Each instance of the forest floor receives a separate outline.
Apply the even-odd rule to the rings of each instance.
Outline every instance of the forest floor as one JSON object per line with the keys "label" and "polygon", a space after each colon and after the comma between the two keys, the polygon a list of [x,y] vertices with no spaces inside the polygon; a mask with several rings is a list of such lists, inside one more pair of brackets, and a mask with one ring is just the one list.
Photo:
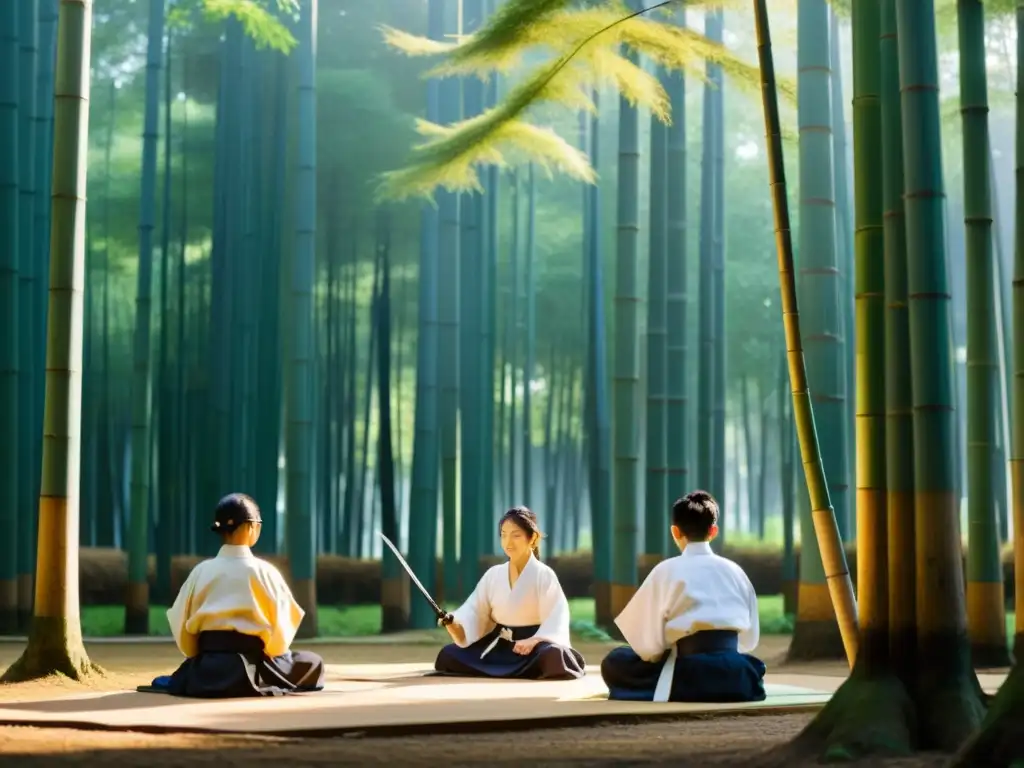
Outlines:
{"label": "forest floor", "polygon": [[[0,752],[4,763],[22,766],[85,766],[99,760],[114,763],[120,768],[170,768],[174,766],[210,765],[259,767],[286,762],[297,768],[334,765],[453,765],[516,764],[610,766],[614,765],[739,766],[756,765],[758,753],[794,737],[813,715],[805,714],[726,716],[682,721],[544,728],[514,733],[473,733],[387,737],[283,738],[243,735],[152,734],[27,727],[0,727]],[[85,684],[56,679],[0,687],[0,701],[56,699],[88,691],[130,690],[172,670],[181,658],[172,643],[158,642],[89,642],[90,658],[107,672]],[[328,664],[410,662],[432,662],[438,648],[428,643],[318,643],[314,646]],[[829,675],[845,675],[844,662],[781,665],[789,640],[788,636],[765,637],[757,651],[773,671]],[[899,768],[930,768],[945,763],[941,755],[925,755],[911,759],[871,763]],[[595,665],[613,644],[582,641],[576,647]],[[21,652],[21,644],[1,643],[0,668],[12,663]]]}

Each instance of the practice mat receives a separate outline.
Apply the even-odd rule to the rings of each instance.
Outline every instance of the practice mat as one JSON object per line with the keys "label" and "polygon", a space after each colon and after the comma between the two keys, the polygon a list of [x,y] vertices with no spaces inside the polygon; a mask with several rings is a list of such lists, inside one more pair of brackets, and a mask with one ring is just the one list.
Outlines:
{"label": "practice mat", "polygon": [[[284,736],[391,735],[404,733],[510,729],[529,727],[555,727],[599,722],[712,716],[716,714],[746,714],[815,709],[825,704],[844,678],[801,674],[769,674],[766,678],[767,700],[751,704],[642,703],[609,701],[597,666],[587,666],[587,675],[580,680],[551,682],[496,680],[426,676],[430,664],[365,664],[361,665],[328,665],[327,688],[322,692],[279,697],[220,700],[183,699],[161,694],[135,692],[93,693],[55,699],[0,703],[0,724],[155,732],[221,732]],[[1005,676],[978,675],[986,690],[994,690]]]}

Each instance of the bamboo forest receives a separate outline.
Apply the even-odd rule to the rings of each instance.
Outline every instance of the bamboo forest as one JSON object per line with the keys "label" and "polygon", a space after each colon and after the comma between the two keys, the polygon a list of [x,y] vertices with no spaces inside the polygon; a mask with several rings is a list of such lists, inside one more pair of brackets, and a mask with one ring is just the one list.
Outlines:
{"label": "bamboo forest", "polygon": [[323,642],[372,636],[445,637],[435,614],[377,533],[393,541],[436,602],[453,611],[502,555],[497,522],[510,506],[529,506],[544,532],[539,557],[554,570],[569,602],[573,637],[608,647],[624,638],[614,621],[655,565],[680,553],[670,531],[673,501],[696,488],[710,491],[722,509],[713,549],[743,568],[757,593],[762,643],[776,643],[782,666],[841,662],[845,681],[793,736],[760,754],[765,763],[938,753],[944,766],[1008,766],[1024,758],[1024,668],[1013,663],[1024,650],[1024,3],[987,0],[0,0],[0,642],[21,644],[1,680],[12,685],[55,674],[83,682],[105,673],[92,644],[108,638],[172,638],[166,612],[194,565],[219,553],[210,525],[217,501],[234,491],[251,495],[263,515],[256,554],[280,568],[304,613],[297,638]]}

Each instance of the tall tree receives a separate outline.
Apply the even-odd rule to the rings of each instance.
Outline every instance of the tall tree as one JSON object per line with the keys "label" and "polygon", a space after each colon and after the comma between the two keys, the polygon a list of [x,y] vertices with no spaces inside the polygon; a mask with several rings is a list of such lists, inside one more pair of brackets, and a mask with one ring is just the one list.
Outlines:
{"label": "tall tree", "polygon": [[[655,113],[650,118],[650,165],[647,348],[647,365],[645,515],[643,552],[647,561],[641,566],[652,567],[666,551],[667,527],[665,523],[668,491],[666,469],[667,434],[666,423],[666,393],[667,293],[666,278],[668,255],[668,153],[669,129]],[[667,71],[660,69],[659,79],[663,86],[667,86]]]}
{"label": "tall tree", "polygon": [[27,482],[21,469],[19,422],[19,301],[20,297],[19,276],[19,163],[19,25],[20,3],[5,3],[0,8],[0,144],[0,410],[0,535],[4,541],[0,565],[0,633],[13,632],[18,625],[18,535],[19,483]]}
{"label": "tall tree", "polygon": [[803,352],[792,245],[776,81],[766,0],[755,0],[755,25],[762,89],[762,101],[768,148],[769,179],[775,224],[781,300],[780,305],[783,316],[793,413],[817,541],[825,569],[826,581],[839,624],[847,658],[852,661],[857,655],[858,637],[856,602],[843,548],[831,503],[818,441]]}
{"label": "tall tree", "polygon": [[[409,518],[409,537],[408,552],[411,565],[429,590],[436,591],[436,540],[438,517],[438,484],[440,442],[438,428],[439,385],[438,302],[439,225],[437,208],[426,202],[421,208],[418,280],[418,328],[416,362],[416,390]],[[436,618],[423,600],[414,600],[407,607],[410,628],[434,627]],[[428,37],[437,42],[443,37],[444,0],[428,0]],[[427,120],[437,121],[439,113],[439,80],[433,78],[427,81]],[[389,565],[384,557],[384,581],[394,589],[408,582],[401,579],[396,566]],[[409,603],[407,591],[400,600],[404,604]]]}
{"label": "tall tree", "polygon": [[[595,617],[599,626],[610,626],[616,614],[612,601],[613,568],[612,475],[612,433],[607,390],[607,356],[603,254],[600,223],[601,219],[600,184],[589,186],[586,197],[586,247],[584,272],[587,277],[586,323],[587,333],[587,364],[585,418],[588,453],[588,472],[594,566]],[[596,166],[600,159],[600,115],[596,110],[590,125],[590,162]],[[599,104],[599,95],[596,90],[591,93],[596,108]]]}
{"label": "tall tree", "polygon": [[[668,75],[668,91],[671,102],[671,124],[667,130],[667,228],[665,276],[667,333],[666,340],[666,478],[668,503],[686,492],[690,478],[687,451],[690,427],[687,387],[687,228],[688,224],[687,201],[686,79],[680,71]],[[671,554],[675,546],[666,535],[665,540],[665,554]],[[678,11],[678,23],[685,28],[686,18],[685,9]],[[660,526],[665,528],[663,508]]]}
{"label": "tall tree", "polygon": [[303,637],[317,636],[315,529],[313,522],[313,458],[315,454],[315,440],[313,428],[313,289],[315,276],[316,148],[316,90],[317,22],[318,0],[301,0],[296,55],[298,74],[296,99],[298,130],[295,175],[294,247],[291,282],[291,336],[289,367],[286,452],[286,508],[288,532],[288,554],[294,594],[306,615],[299,631]]}
{"label": "tall tree", "polygon": [[[873,544],[866,553],[874,568],[859,569],[871,578],[860,588],[864,634],[854,672],[795,743],[801,750],[825,754],[900,754],[916,749],[954,750],[978,724],[982,710],[980,687],[971,668],[964,613],[963,576],[953,477],[955,464],[947,286],[943,237],[943,204],[934,12],[931,2],[887,0],[854,5],[855,94],[864,97],[855,109],[854,134],[858,228],[858,291],[872,292],[858,301],[858,326],[872,328],[879,320],[878,282],[886,279],[885,299],[896,298],[906,285],[906,314],[889,309],[886,344],[910,352],[910,406],[904,412],[912,414],[915,568],[895,570],[891,579],[908,578],[914,585],[913,603],[902,584],[882,591],[884,571]],[[907,557],[907,550],[892,551],[892,543],[908,546],[908,525],[892,516],[910,511],[899,506],[908,498],[903,484],[891,493],[889,562]],[[892,408],[908,391],[905,371],[898,370],[886,397],[895,446],[906,448],[907,424],[893,418]],[[916,637],[908,638],[906,616],[890,624],[885,603],[889,596],[900,609],[916,608]],[[898,189],[899,173],[894,170],[880,177],[879,149],[884,163],[900,159],[894,129],[902,124],[903,188]],[[878,366],[877,331],[865,338],[865,378]],[[861,504],[859,544],[864,540],[873,507]],[[884,229],[884,245],[877,241],[883,214],[877,203],[881,197],[892,222]],[[860,455],[876,472],[877,459],[866,440]],[[900,237],[904,220],[906,241],[905,282]],[[902,191],[906,217],[900,217],[899,198]],[[900,112],[895,111],[897,87],[901,95]],[[901,342],[905,326],[909,349]],[[885,269],[883,259],[897,262]]]}
{"label": "tall tree", "polygon": [[998,367],[994,294],[995,289],[992,232],[992,213],[989,163],[991,158],[988,119],[987,52],[985,40],[985,16],[981,0],[958,0],[960,100],[963,129],[964,222],[966,231],[967,327],[967,465],[968,499],[967,610],[973,662],[977,666],[1005,666],[1010,662],[1006,639],[1004,589],[994,482],[998,479],[993,469],[997,437]]}
{"label": "tall tree", "polygon": [[[1019,736],[1019,725],[1024,715],[1024,616],[1024,525],[1024,239],[1017,237],[1015,241],[1013,281],[1013,318],[1014,370],[1012,456],[1011,463],[1013,520],[1014,524],[1015,606],[1016,610],[1014,652],[1017,662],[993,699],[980,729],[964,746],[954,763],[955,768],[969,768],[980,765],[1012,766],[1024,759],[1024,744]],[[1024,225],[1024,86],[1024,2],[1018,2],[1016,14],[1016,114],[1015,137],[1016,158],[1015,177],[1016,197],[1014,219],[1018,233]]]}
{"label": "tall tree", "polygon": [[47,326],[46,399],[42,481],[39,502],[39,531],[33,620],[26,649],[0,680],[11,683],[59,674],[78,680],[97,670],[87,656],[82,640],[79,607],[79,495],[83,297],[85,268],[86,158],[88,147],[89,88],[91,55],[92,0],[60,0],[54,95],[54,122],[49,314]]}
{"label": "tall tree", "polygon": [[[19,246],[20,266],[19,279],[21,299],[19,306],[21,328],[34,330],[38,324],[37,298],[39,294],[37,282],[42,280],[38,250],[34,249],[36,193],[36,144],[35,115],[37,108],[37,72],[38,0],[26,0],[20,3],[19,28],[20,47],[19,88]],[[38,352],[32,343],[20,343],[19,387],[22,416],[18,423],[21,450],[28,458],[27,471],[18,487],[18,509],[23,512],[18,527],[19,573],[19,627],[28,629],[31,615],[33,550],[35,543],[35,521],[28,511],[32,509],[39,490],[37,475],[36,446],[41,424],[36,415],[43,366],[38,364]],[[35,342],[35,333],[25,334]]]}
{"label": "tall tree", "polygon": [[[612,486],[614,492],[613,515],[613,564],[611,606],[616,616],[631,599],[636,588],[637,521],[639,440],[636,409],[640,377],[638,308],[640,304],[639,285],[639,171],[640,167],[639,112],[638,107],[623,96],[619,100],[619,148],[617,187],[617,239],[616,266],[613,410],[614,470]],[[626,57],[635,65],[639,64],[638,54],[631,50]],[[631,0],[630,9],[639,10],[639,0]]]}
{"label": "tall tree", "polygon": [[128,543],[129,573],[125,612],[125,631],[129,634],[148,634],[149,598],[148,574],[151,454],[151,340],[153,245],[156,208],[157,150],[159,141],[160,79],[162,65],[165,18],[164,0],[149,0],[144,128],[142,154],[139,239],[139,252],[133,358],[132,423],[131,512]]}
{"label": "tall tree", "polygon": [[[836,241],[833,164],[831,87],[828,7],[825,0],[800,0],[798,7],[798,73],[800,178],[799,281],[800,299],[806,322],[802,341],[806,347],[808,380],[814,401],[816,422],[822,424],[821,456],[841,538],[847,529],[847,520],[845,380]],[[845,644],[836,624],[823,560],[816,550],[813,515],[801,490],[801,546],[798,614],[789,655],[790,659],[842,656]]]}
{"label": "tall tree", "polygon": [[[443,599],[457,599],[459,591],[458,550],[459,489],[458,484],[458,417],[460,360],[459,355],[459,305],[461,298],[459,280],[460,224],[459,193],[442,189],[437,196],[439,216],[438,277],[439,300],[440,416],[442,503],[443,511]],[[461,83],[457,77],[446,77],[439,83],[439,120],[447,124],[457,122],[461,115]],[[445,0],[443,13],[445,36],[459,33],[460,16],[457,0]]]}

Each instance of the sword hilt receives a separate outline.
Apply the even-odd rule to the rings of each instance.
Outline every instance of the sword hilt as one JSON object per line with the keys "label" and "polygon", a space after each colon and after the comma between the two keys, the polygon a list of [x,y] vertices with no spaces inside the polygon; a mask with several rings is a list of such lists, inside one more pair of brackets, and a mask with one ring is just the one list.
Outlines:
{"label": "sword hilt", "polygon": [[451,613],[445,613],[438,616],[437,624],[441,627],[446,627],[454,623],[455,619],[454,615]]}

